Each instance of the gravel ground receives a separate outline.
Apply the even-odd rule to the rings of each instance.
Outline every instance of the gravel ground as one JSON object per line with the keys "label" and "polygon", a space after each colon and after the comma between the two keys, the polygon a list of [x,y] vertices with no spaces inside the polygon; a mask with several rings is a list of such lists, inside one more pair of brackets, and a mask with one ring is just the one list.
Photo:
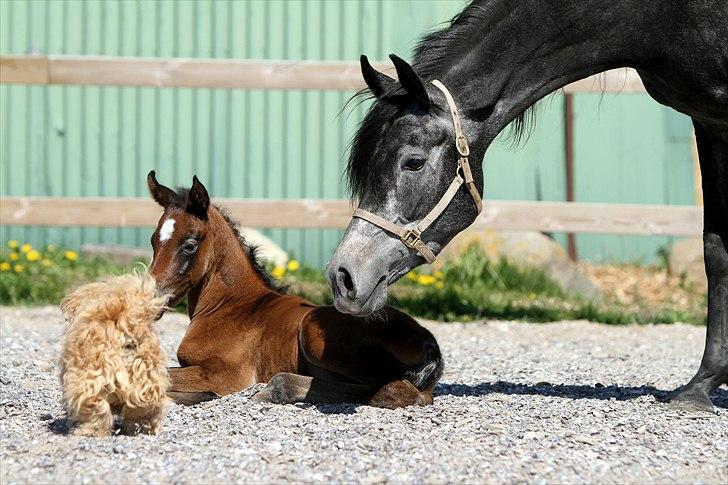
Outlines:
{"label": "gravel ground", "polygon": [[[491,321],[471,324],[427,324],[438,337],[446,359],[446,370],[433,406],[392,411],[359,406],[261,405],[248,402],[252,390],[194,407],[171,406],[160,435],[95,439],[69,436],[61,407],[56,365],[62,319],[55,308],[24,309],[1,308],[2,366],[0,373],[0,482],[281,482],[285,481],[386,482],[699,482],[728,483],[728,390],[717,391],[717,414],[678,414],[659,401],[671,389],[689,379],[700,359],[705,328],[684,325],[608,326],[582,322],[530,324]],[[162,340],[171,356],[185,329],[185,316],[167,315],[159,322]]]}

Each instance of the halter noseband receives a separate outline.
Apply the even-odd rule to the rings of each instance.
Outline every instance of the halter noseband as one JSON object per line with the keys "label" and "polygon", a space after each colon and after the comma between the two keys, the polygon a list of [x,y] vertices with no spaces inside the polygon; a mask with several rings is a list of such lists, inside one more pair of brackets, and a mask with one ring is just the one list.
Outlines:
{"label": "halter noseband", "polygon": [[433,80],[432,84],[443,92],[448,104],[453,123],[455,134],[455,144],[459,157],[455,177],[445,193],[432,210],[412,229],[408,229],[391,222],[378,215],[363,209],[356,209],[353,213],[352,217],[363,219],[389,232],[398,236],[405,246],[419,252],[426,259],[427,263],[433,263],[437,258],[421,239],[421,234],[443,213],[457,193],[460,187],[464,183],[468,189],[476,206],[479,215],[482,210],[482,201],[474,182],[468,158],[470,152],[468,141],[462,130],[456,105],[452,96],[445,86],[439,80]]}

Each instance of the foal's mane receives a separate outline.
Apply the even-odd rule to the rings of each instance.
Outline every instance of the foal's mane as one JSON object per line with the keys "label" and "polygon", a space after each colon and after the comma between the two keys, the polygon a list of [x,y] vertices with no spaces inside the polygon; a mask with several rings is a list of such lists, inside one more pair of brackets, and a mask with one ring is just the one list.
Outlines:
{"label": "foal's mane", "polygon": [[[487,25],[486,21],[492,10],[490,0],[475,0],[451,19],[446,27],[427,34],[421,38],[415,49],[412,66],[416,73],[426,81],[430,81],[441,73],[470,46],[475,30],[483,28]],[[379,172],[379,168],[371,165],[371,153],[380,138],[397,116],[399,109],[395,103],[379,101],[373,104],[350,143],[350,155],[346,169],[350,193],[353,198],[361,198],[369,184],[372,175]],[[530,108],[517,116],[510,125],[510,135],[514,145],[518,145],[524,137],[528,136],[534,124],[534,111]],[[368,89],[363,89],[354,95],[349,101],[358,100],[362,102],[374,97]],[[387,93],[388,97],[400,93]]]}
{"label": "foal's mane", "polygon": [[[267,272],[259,254],[259,247],[255,245],[247,243],[240,229],[239,223],[233,219],[225,209],[214,204],[211,206],[218,211],[235,236],[243,251],[259,279],[261,279],[267,287],[279,293],[286,294],[287,287],[281,285]],[[177,199],[173,205],[185,208],[188,199],[189,189],[180,187],[176,189]]]}

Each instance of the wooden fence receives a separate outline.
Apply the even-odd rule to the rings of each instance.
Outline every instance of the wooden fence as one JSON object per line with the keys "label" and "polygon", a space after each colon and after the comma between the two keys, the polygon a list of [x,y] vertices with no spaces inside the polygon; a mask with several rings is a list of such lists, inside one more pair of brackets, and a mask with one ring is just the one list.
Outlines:
{"label": "wooden fence", "polygon": [[[0,56],[0,83],[17,84],[103,85],[149,87],[188,87],[252,89],[284,89],[357,90],[364,87],[358,62],[284,61],[266,61],[170,58],[144,58],[53,55],[19,56]],[[635,71],[630,69],[618,69],[572,83],[564,88],[565,93],[622,92],[645,92],[644,87]],[[375,67],[394,76],[392,64],[376,63]]]}
{"label": "wooden fence", "polygon": [[[483,212],[471,227],[475,229],[534,230],[549,232],[573,232],[657,235],[696,235],[702,231],[702,208],[693,206],[676,206],[514,201],[486,201]],[[160,208],[148,198],[79,197],[3,197],[0,206],[0,220],[7,225],[59,226],[66,227],[146,227],[156,225],[160,215]],[[216,203],[228,209],[235,218],[244,222],[247,226],[264,228],[344,228],[350,220],[352,208],[347,200],[290,199],[217,199]]]}
{"label": "wooden fence", "polygon": [[[0,83],[29,84],[101,85],[163,87],[194,87],[244,89],[293,89],[356,90],[363,87],[357,62],[261,61],[166,58],[133,58],[49,55],[45,56],[0,56]],[[635,205],[552,202],[486,201],[485,210],[472,227],[511,230],[531,230],[574,233],[578,232],[657,235],[696,235],[702,232],[702,207],[688,206]],[[147,198],[1,197],[0,202],[0,223],[6,225],[86,227],[138,227],[155,225],[160,210]],[[348,223],[352,210],[347,200],[253,200],[223,199],[217,201],[248,226],[266,228],[342,228]],[[563,89],[566,94],[596,92],[644,92],[644,87],[634,71],[625,69],[611,71],[570,84]],[[380,69],[391,72],[391,66],[379,64]]]}

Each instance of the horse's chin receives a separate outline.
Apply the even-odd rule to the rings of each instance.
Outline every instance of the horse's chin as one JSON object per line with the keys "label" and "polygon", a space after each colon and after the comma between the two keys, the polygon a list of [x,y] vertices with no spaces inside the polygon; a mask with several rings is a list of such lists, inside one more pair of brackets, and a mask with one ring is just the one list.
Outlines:
{"label": "horse's chin", "polygon": [[163,288],[157,287],[157,296],[164,296],[166,299],[165,308],[156,316],[155,320],[159,320],[166,312],[175,308],[183,299],[187,293],[186,291],[178,295],[171,293]]}

